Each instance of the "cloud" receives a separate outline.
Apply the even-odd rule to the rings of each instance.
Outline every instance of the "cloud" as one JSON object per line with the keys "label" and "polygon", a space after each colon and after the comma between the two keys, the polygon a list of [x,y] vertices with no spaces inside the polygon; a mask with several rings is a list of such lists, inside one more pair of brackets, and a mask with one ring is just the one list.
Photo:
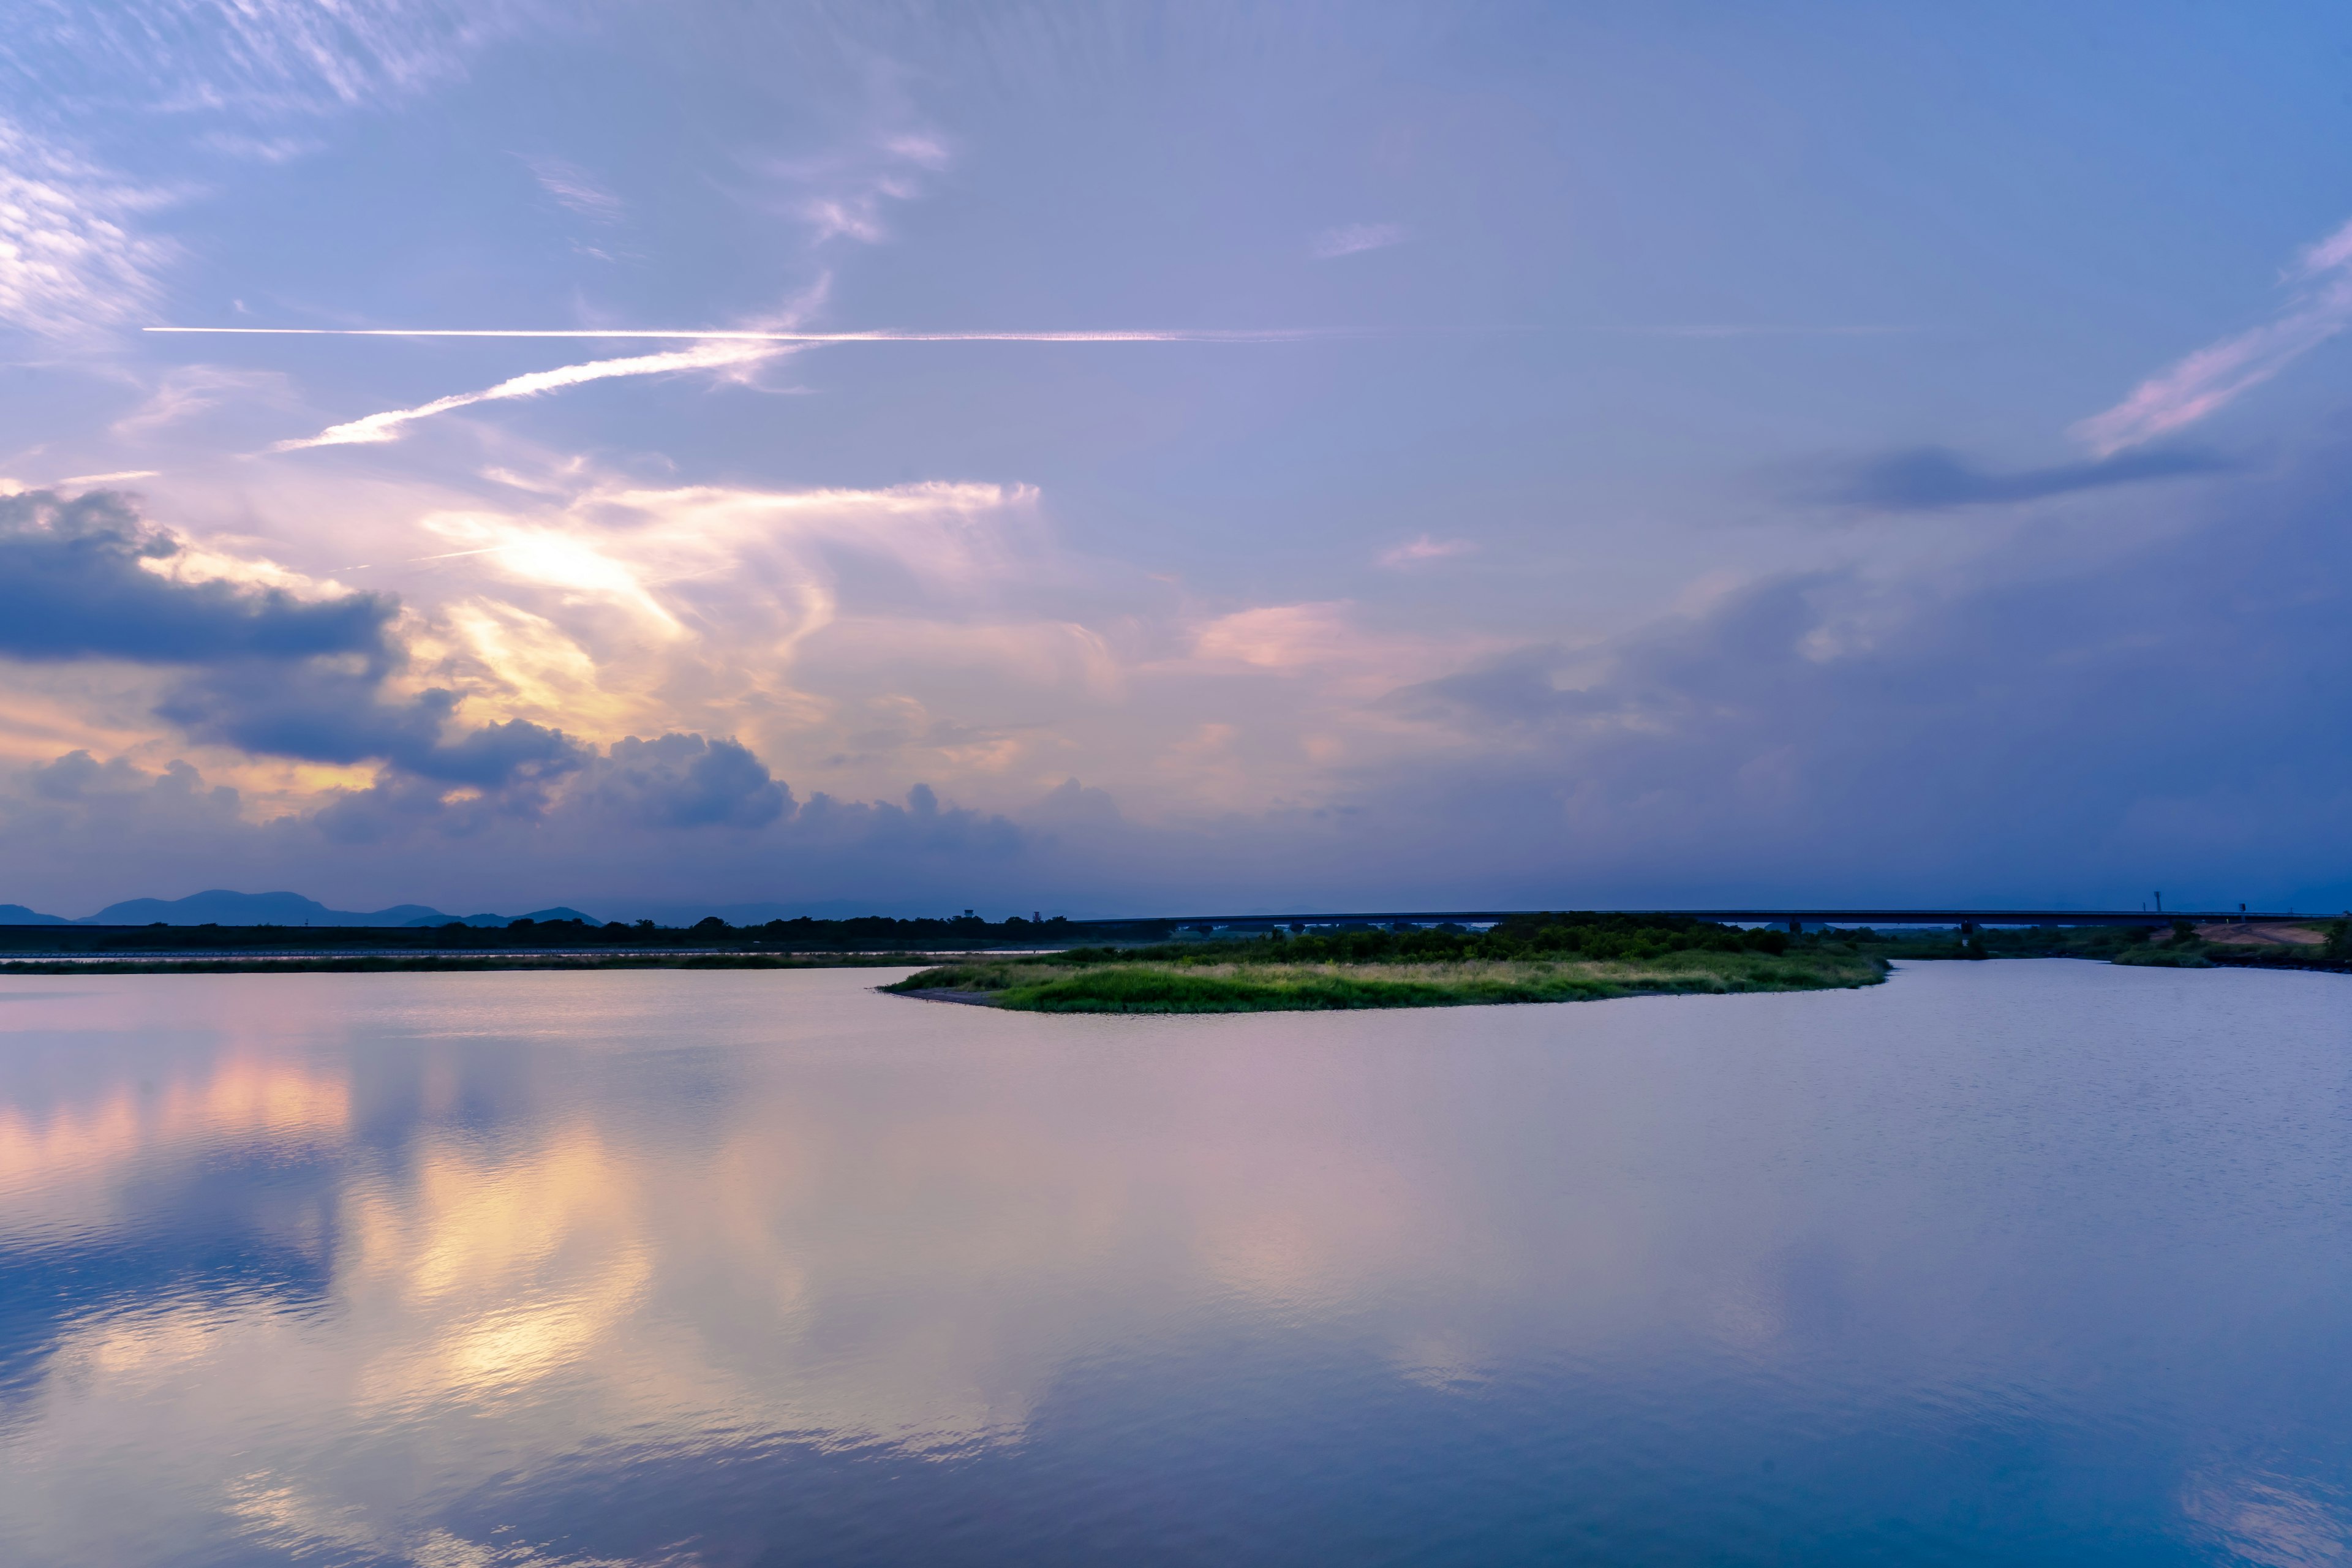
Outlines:
{"label": "cloud", "polygon": [[211,578],[192,580],[170,574],[194,554],[184,540],[142,520],[121,495],[98,490],[69,500],[46,490],[0,498],[0,655],[37,662],[107,657],[143,663],[192,664],[226,659],[297,660],[337,653],[382,658],[396,603],[374,595],[345,594],[306,600],[279,586]]}
{"label": "cloud", "polygon": [[1316,236],[1310,252],[1318,259],[1331,259],[1397,245],[1408,237],[1402,226],[1391,223],[1346,225],[1325,230]]}
{"label": "cloud", "polygon": [[[2339,863],[2313,864],[2299,837],[2333,841],[2332,821],[2352,804],[2352,747],[2307,718],[2308,692],[2352,656],[2352,554],[2334,521],[2352,475],[2336,473],[2318,485],[2241,491],[2189,532],[2062,571],[2004,557],[1916,578],[1831,570],[1757,583],[1695,616],[1669,617],[1598,649],[1532,646],[1395,693],[1393,710],[1439,734],[1416,785],[1393,773],[1380,793],[1391,816],[1407,801],[1554,826],[1548,840],[1588,886],[1663,900],[1676,887],[1703,899],[1769,884],[1782,897],[2019,899],[2096,905],[2143,886],[2197,886],[2211,903],[2254,896],[2289,903],[2323,886],[2333,909],[2351,879]],[[1446,757],[1477,758],[1475,787],[1444,763]]]}
{"label": "cloud", "polygon": [[541,186],[558,203],[577,215],[601,224],[618,224],[627,216],[624,203],[578,166],[553,157],[527,157],[522,160]]}
{"label": "cloud", "polygon": [[1474,542],[1461,539],[1438,540],[1424,534],[1383,552],[1376,559],[1377,565],[1391,569],[1402,569],[1428,562],[1474,552],[1478,547]]}
{"label": "cloud", "polygon": [[1259,607],[1226,615],[1203,626],[1196,635],[1194,649],[1199,658],[1214,662],[1232,662],[1271,669],[1287,669],[1324,663],[1353,655],[1362,640],[1349,620],[1352,606],[1344,600]]}
{"label": "cloud", "polygon": [[417,779],[489,791],[537,784],[580,766],[582,749],[560,731],[519,719],[459,731],[455,720],[463,694],[440,686],[404,694],[387,688],[410,657],[394,628],[401,606],[388,595],[337,592],[307,598],[284,586],[281,568],[214,554],[138,516],[122,496],[98,490],[68,501],[47,491],[0,498],[0,656],[37,663],[100,659],[188,668],[156,705],[156,714],[198,741],[255,754],[331,764],[382,763]]}
{"label": "cloud", "polygon": [[528,7],[495,0],[344,0],[328,6],[298,0],[205,0],[131,10],[100,0],[51,0],[11,16],[10,36],[0,46],[0,69],[18,79],[21,96],[62,97],[99,110],[133,104],[174,111],[268,117],[377,107],[456,78],[480,46],[517,29]]}
{"label": "cloud", "polygon": [[1973,505],[2019,502],[2105,487],[2230,472],[2236,465],[2208,454],[2174,449],[2007,472],[1991,471],[1961,454],[1936,446],[1893,451],[1852,466],[1819,492],[1832,502],[1885,511],[1930,510]]}
{"label": "cloud", "polygon": [[586,753],[561,731],[517,719],[452,734],[460,693],[435,687],[407,697],[386,696],[383,667],[343,668],[325,661],[289,666],[247,661],[207,669],[173,690],[157,711],[197,740],[255,753],[338,764],[383,763],[415,778],[442,785],[502,792],[521,784],[535,786],[580,767]]}
{"label": "cloud", "polygon": [[387,442],[396,439],[405,425],[483,402],[527,397],[603,379],[748,366],[790,351],[766,343],[712,342],[684,350],[566,366],[517,376],[481,391],[450,395],[413,408],[386,411],[332,426],[314,437],[279,442],[269,450],[286,452],[328,446]]}
{"label": "cloud", "polygon": [[135,218],[170,199],[165,193],[135,185],[19,125],[0,118],[0,322],[60,339],[133,320],[149,311],[158,292],[157,274],[178,254],[172,243],[137,233]]}
{"label": "cloud", "polygon": [[625,820],[644,826],[675,827],[721,826],[761,828],[793,809],[793,795],[750,751],[730,737],[710,741],[695,734],[672,733],[649,741],[630,737],[614,743],[582,786],[584,796]]}
{"label": "cloud", "polygon": [[482,44],[517,29],[527,5],[446,0],[187,0],[182,4],[129,7],[97,0],[49,0],[11,8],[0,37],[0,89],[17,118],[0,117],[0,323],[67,340],[152,316],[162,276],[183,254],[172,241],[141,231],[143,216],[188,194],[123,176],[82,150],[92,145],[124,145],[123,129],[158,112],[173,117],[165,137],[174,151],[190,143],[235,158],[280,163],[318,145],[311,137],[284,133],[283,119],[381,106],[455,78]]}
{"label": "cloud", "polygon": [[901,128],[867,135],[833,152],[814,156],[770,160],[760,170],[768,178],[796,190],[782,205],[810,226],[814,246],[843,237],[868,245],[880,243],[889,237],[884,216],[888,205],[921,195],[920,174],[942,170],[950,159],[945,140],[927,130]]}
{"label": "cloud", "polygon": [[[522,500],[515,515],[448,514],[436,527],[485,530],[453,595],[544,618],[546,638],[617,705],[582,732],[570,685],[534,700],[466,649],[433,605],[410,605],[380,669],[362,653],[202,663],[166,699],[209,778],[265,795],[234,753],[379,770],[371,787],[271,786],[283,831],[203,829],[213,858],[178,852],[191,886],[285,884],[351,908],[416,899],[458,909],[560,902],[618,911],[632,899],[855,898],[900,908],[1139,909],[1219,904],[1474,907],[1524,901],[1666,902],[1734,897],[2124,897],[2141,885],[2295,900],[2345,874],[2312,853],[2352,805],[2352,748],[2315,713],[2352,656],[2352,545],[2339,528],[2351,458],[2243,473],[2222,493],[2168,491],[2160,528],[2084,527],[2038,549],[1755,580],[1602,643],[1505,646],[1381,629],[1379,606],[1327,601],[1237,606],[1206,619],[1182,595],[1055,552],[1041,502],[985,486],[796,493],[586,485],[574,496]],[[163,892],[130,849],[154,838],[76,828],[51,844],[0,820],[0,858],[31,868],[7,897],[51,908],[104,900],[45,893],[41,879],[108,876],[120,894]],[[1027,664],[1017,646],[1060,625],[1112,678],[1080,679],[1075,656]],[[103,741],[57,742],[152,768],[175,740]],[[2090,490],[2113,518],[2147,519],[2147,498]],[[1074,812],[1053,792],[1075,773],[1102,793]],[[0,812],[53,824],[29,786]],[[853,738],[883,730],[873,758],[836,766]]]}
{"label": "cloud", "polygon": [[2171,433],[2208,416],[2352,325],[2352,222],[2303,251],[2286,278],[2300,289],[2289,308],[2271,322],[2201,349],[2138,384],[2122,403],[2074,426],[2071,433],[2102,458]]}
{"label": "cloud", "polygon": [[[1598,646],[1533,644],[1466,660],[1420,651],[1419,669],[1347,708],[1318,662],[1358,634],[1339,605],[1272,606],[1213,622],[1199,655],[1139,674],[1125,748],[1067,752],[1100,791],[1099,763],[1141,788],[1183,736],[1219,736],[1220,756],[1249,763],[1229,806],[1153,814],[1125,810],[1127,784],[1081,796],[1065,766],[1040,779],[1018,822],[920,792],[899,804],[792,796],[751,747],[672,736],[579,750],[576,765],[488,792],[400,773],[268,834],[208,827],[209,861],[175,850],[190,885],[295,885],[341,908],[418,899],[452,908],[559,901],[621,911],[635,900],[854,899],[909,910],[974,905],[1108,911],[1187,907],[1481,907],[1771,900],[2127,902],[2150,886],[2191,900],[2336,910],[2352,898],[2352,874],[2326,856],[2352,802],[2352,738],[2311,717],[2352,663],[2352,545],[2339,521],[2352,482],[2352,461],[2248,481],[2187,528],[2156,531],[2094,561],[1996,553],[1930,573],[1822,570],[1760,581]],[[0,800],[0,851],[20,878],[10,897],[41,907],[92,907],[104,893],[156,892],[142,851],[157,835],[118,820],[101,831],[20,784]],[[1260,731],[1348,724],[1351,748],[1313,796],[1286,799],[1250,749]]]}
{"label": "cloud", "polygon": [[194,364],[170,368],[159,377],[151,395],[141,406],[113,422],[109,432],[120,440],[135,442],[223,405],[282,405],[291,402],[289,380],[280,372],[247,370],[209,364]]}

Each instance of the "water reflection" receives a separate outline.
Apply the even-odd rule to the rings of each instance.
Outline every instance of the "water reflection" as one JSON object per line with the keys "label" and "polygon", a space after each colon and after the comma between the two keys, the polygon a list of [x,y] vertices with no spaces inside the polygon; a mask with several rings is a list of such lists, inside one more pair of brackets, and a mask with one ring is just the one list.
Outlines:
{"label": "water reflection", "polygon": [[176,977],[7,982],[0,1072],[0,1533],[20,1563],[1548,1560],[1571,1550],[1623,1561],[1882,1555],[1902,1542],[2032,1560],[2334,1562],[2344,1552],[2351,1378],[2292,1350],[2349,1328],[2346,1208],[2352,1096],[2335,980],[2011,964],[1927,968],[1876,993],[1344,1017],[1136,1021],[1025,1018],[873,996],[870,973]]}

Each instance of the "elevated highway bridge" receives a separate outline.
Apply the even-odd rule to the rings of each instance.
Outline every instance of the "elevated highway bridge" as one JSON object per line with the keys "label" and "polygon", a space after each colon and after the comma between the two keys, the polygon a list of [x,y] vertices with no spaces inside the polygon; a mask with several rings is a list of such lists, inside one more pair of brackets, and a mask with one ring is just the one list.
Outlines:
{"label": "elevated highway bridge", "polygon": [[[2179,920],[2195,924],[2315,920],[2328,917],[2307,911],[2162,910],[2125,910],[1958,908],[1807,908],[1751,906],[1700,909],[1634,909],[1584,911],[1643,917],[1670,917],[1741,925],[1784,925],[1791,931],[1822,927],[1948,926],[1951,927],[2118,926],[2166,927]],[[1147,923],[1253,931],[1297,926],[1489,924],[1535,912],[1528,910],[1406,910],[1377,912],[1210,915],[1070,921],[1074,928],[1110,928]]]}

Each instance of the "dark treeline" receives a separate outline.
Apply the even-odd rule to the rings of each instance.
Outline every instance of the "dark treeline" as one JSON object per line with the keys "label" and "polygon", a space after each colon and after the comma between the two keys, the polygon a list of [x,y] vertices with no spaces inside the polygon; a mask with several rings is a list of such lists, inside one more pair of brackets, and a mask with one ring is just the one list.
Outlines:
{"label": "dark treeline", "polygon": [[1685,949],[1781,953],[1791,939],[1775,929],[1750,931],[1684,918],[1584,912],[1517,914],[1481,932],[1459,926],[1349,925],[1312,929],[1297,921],[1265,931],[1220,935],[1215,928],[1160,921],[1073,922],[1066,919],[907,918],[793,919],[736,926],[712,916],[688,926],[521,919],[506,927],[470,927],[457,921],[428,927],[177,926],[106,927],[0,926],[0,951],[30,952],[371,952],[486,953],[520,951],[703,950],[825,953],[1066,948],[1081,963],[1118,957],[1245,955],[1256,962],[1367,962],[1552,956],[1642,958]]}
{"label": "dark treeline", "polygon": [[1408,963],[1533,958],[1645,959],[1685,951],[1784,953],[1792,939],[1779,929],[1748,930],[1686,918],[1587,912],[1561,912],[1514,915],[1482,931],[1451,924],[1423,928],[1403,925],[1310,930],[1296,925],[1248,938],[1209,936],[1142,948],[1103,945],[1072,949],[1067,958],[1079,963],[1107,963],[1143,959],[1234,960],[1254,963]]}
{"label": "dark treeline", "polygon": [[1106,921],[1011,917],[795,919],[738,926],[711,916],[691,925],[522,920],[502,928],[450,923],[432,927],[171,926],[0,926],[0,952],[73,954],[304,952],[482,955],[520,952],[853,954],[1052,949],[1082,964],[1149,958],[1348,963],[1554,957],[1637,960],[1691,951],[1778,953],[1823,949],[1926,959],[2043,956],[2116,958],[2126,963],[2211,963],[2333,968],[2352,965],[2352,919],[2329,923],[2326,947],[2233,949],[2192,940],[2184,921],[2177,932],[2136,927],[1949,928],[1896,931],[1843,929],[1791,935],[1777,928],[1746,929],[1684,917],[1598,912],[1534,912],[1510,916],[1483,931],[1454,925],[1252,921],[1227,928],[1163,920]]}
{"label": "dark treeline", "polygon": [[[799,918],[737,927],[712,916],[688,927],[665,927],[647,920],[632,923],[520,920],[504,927],[470,927],[456,921],[433,927],[170,926],[119,927],[0,926],[0,951],[89,953],[291,951],[350,951],[493,953],[520,950],[710,950],[829,952],[958,951],[993,947],[1058,947],[1073,940],[1071,923],[1060,917],[1035,921],[1017,916],[997,922],[969,915],[950,919],[867,917],[829,921]],[[1129,940],[1165,940],[1175,927],[1164,921],[1110,928],[1089,924],[1086,932]]]}

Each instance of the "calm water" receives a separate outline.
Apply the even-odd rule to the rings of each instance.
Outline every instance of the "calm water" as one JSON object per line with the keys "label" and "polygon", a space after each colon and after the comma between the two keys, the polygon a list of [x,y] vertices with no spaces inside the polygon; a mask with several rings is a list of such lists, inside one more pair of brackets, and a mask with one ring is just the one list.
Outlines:
{"label": "calm water", "polygon": [[0,977],[0,1560],[14,1565],[187,1563],[2251,1563],[2287,1568],[2352,1561],[2352,979],[2043,963],[1917,965],[1873,992],[1369,1015],[1146,1020],[1037,1018],[873,995],[876,973]]}

